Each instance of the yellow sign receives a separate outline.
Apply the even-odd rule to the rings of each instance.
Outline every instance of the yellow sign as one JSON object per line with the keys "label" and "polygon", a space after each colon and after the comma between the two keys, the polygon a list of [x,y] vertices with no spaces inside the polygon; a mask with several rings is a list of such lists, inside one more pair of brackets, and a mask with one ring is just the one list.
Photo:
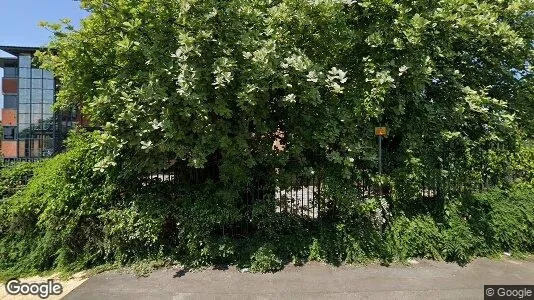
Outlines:
{"label": "yellow sign", "polygon": [[387,134],[387,128],[385,127],[375,127],[375,135],[380,136],[386,136]]}

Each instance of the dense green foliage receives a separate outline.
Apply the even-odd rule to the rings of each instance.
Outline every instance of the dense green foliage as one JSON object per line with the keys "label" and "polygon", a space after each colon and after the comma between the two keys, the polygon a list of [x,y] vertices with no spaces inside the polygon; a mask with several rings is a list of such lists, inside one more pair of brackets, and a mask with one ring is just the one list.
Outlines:
{"label": "dense green foliage", "polygon": [[[534,6],[530,0],[351,1],[341,0],[231,0],[227,1],[163,0],[81,0],[82,5],[92,13],[77,31],[69,25],[44,24],[57,34],[49,51],[38,54],[39,62],[57,75],[61,84],[57,109],[81,108],[95,132],[73,132],[67,152],[34,166],[2,169],[2,197],[6,197],[0,205],[0,268],[5,275],[56,269],[76,270],[108,263],[126,264],[153,259],[177,261],[192,267],[232,262],[255,271],[276,271],[289,261],[319,260],[335,264],[380,261],[385,263],[417,256],[465,263],[477,255],[490,255],[504,251],[533,252],[533,147],[521,141],[532,137]],[[320,201],[326,204],[317,218],[303,218],[287,212],[276,212],[274,189],[295,185],[295,178],[317,177],[323,187]],[[384,173],[378,175],[374,126],[387,126]],[[366,182],[383,187],[383,196],[358,194],[354,184]],[[174,171],[174,182],[147,179],[165,169]],[[35,174],[26,187],[17,191],[17,179],[27,172]],[[259,201],[245,203],[250,188],[261,188]],[[271,147],[276,138],[285,146],[284,151]]]}
{"label": "dense green foliage", "polygon": [[[452,201],[445,208],[445,216],[428,213],[414,214],[408,217],[401,214],[394,216],[389,227],[383,233],[369,214],[363,211],[353,213],[349,219],[341,220],[324,219],[315,221],[286,214],[276,214],[267,208],[271,205],[266,201],[254,206],[256,231],[245,237],[223,235],[216,224],[229,217],[209,209],[209,195],[195,194],[195,200],[176,201],[168,199],[169,193],[160,187],[146,186],[133,193],[125,191],[124,184],[92,168],[96,151],[87,145],[97,134],[77,134],[69,141],[69,151],[37,165],[34,170],[35,174],[25,189],[21,190],[0,205],[0,268],[2,277],[32,273],[54,269],[74,271],[104,264],[128,264],[148,260],[162,260],[181,263],[193,267],[225,263],[236,263],[253,271],[277,271],[287,262],[300,263],[309,260],[317,260],[335,264],[380,261],[386,264],[418,257],[441,259],[465,263],[476,256],[494,255],[507,251],[514,253],[532,253],[534,249],[534,186],[527,184],[517,184],[506,191],[495,189]],[[14,166],[1,172],[15,175],[22,167]]]}
{"label": "dense green foliage", "polygon": [[[95,220],[101,216],[98,212],[105,211],[107,201],[111,200],[112,187],[105,182],[106,175],[92,172],[92,163],[86,163],[93,161],[91,150],[81,140],[83,136],[72,141],[72,146],[69,151],[37,165],[33,170],[34,176],[26,187],[4,201],[0,206],[0,231],[2,235],[0,241],[0,270],[13,269],[21,273],[28,273],[66,266],[73,262],[90,263],[95,253],[101,250],[95,241],[101,234],[102,229]],[[12,174],[21,167],[17,166],[2,170],[2,174]],[[20,166],[28,166],[27,162]]]}
{"label": "dense green foliage", "polygon": [[[96,165],[103,170],[117,164],[126,172],[136,173],[157,170],[172,161],[181,168],[189,167],[200,168],[213,163],[219,167],[219,178],[228,190],[242,189],[253,177],[267,176],[271,181],[276,167],[281,173],[312,168],[341,185],[370,175],[376,165],[376,143],[372,128],[378,125],[387,125],[390,133],[385,143],[388,181],[401,200],[414,198],[423,182],[438,180],[454,185],[466,184],[468,190],[482,182],[500,183],[510,169],[510,159],[516,151],[522,127],[531,123],[533,42],[534,38],[533,3],[527,0],[356,1],[328,0],[309,1],[301,0],[265,1],[126,0],[117,2],[86,0],[81,4],[92,13],[77,32],[68,26],[48,25],[59,36],[51,44],[53,50],[40,56],[43,65],[53,70],[62,82],[58,107],[82,106],[93,126],[102,127],[103,132],[96,144],[105,155]],[[284,131],[285,152],[273,151],[271,146],[279,130]],[[299,163],[296,167],[288,165],[288,161]]]}
{"label": "dense green foliage", "polygon": [[11,166],[7,165],[0,165],[0,199],[6,198],[14,194],[18,190],[24,187],[27,182],[33,175],[34,168],[36,167],[35,164],[30,163],[26,162],[22,162]]}

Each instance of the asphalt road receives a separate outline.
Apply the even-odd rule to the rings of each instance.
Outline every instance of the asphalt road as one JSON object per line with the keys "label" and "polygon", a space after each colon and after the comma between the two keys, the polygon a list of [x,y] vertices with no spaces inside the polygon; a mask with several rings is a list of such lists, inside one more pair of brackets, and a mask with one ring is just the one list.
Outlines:
{"label": "asphalt road", "polygon": [[298,267],[289,265],[282,271],[272,274],[264,274],[242,273],[234,267],[187,272],[177,268],[157,270],[148,277],[138,278],[135,275],[113,271],[96,275],[68,294],[64,299],[190,299],[389,299],[484,299],[484,284],[534,284],[534,260],[518,261],[510,259],[497,261],[486,259],[478,259],[462,268],[456,264],[423,260],[409,265],[398,265],[387,267],[376,265],[335,267],[314,262]]}

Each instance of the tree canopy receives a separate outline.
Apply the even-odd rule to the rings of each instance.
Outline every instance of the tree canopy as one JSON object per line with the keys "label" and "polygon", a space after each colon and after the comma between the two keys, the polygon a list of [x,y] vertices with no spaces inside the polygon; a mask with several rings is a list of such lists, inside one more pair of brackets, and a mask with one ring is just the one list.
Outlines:
{"label": "tree canopy", "polygon": [[[253,171],[267,167],[284,169],[288,161],[297,160],[304,166],[321,168],[333,176],[350,179],[376,166],[375,126],[388,126],[389,135],[386,140],[388,173],[409,181],[432,173],[442,177],[455,173],[459,180],[497,179],[509,163],[521,136],[531,135],[533,96],[532,72],[534,31],[534,3],[529,0],[442,0],[438,1],[264,0],[199,1],[191,0],[82,0],[82,6],[91,12],[78,31],[67,25],[47,25],[57,33],[49,51],[40,55],[40,61],[60,78],[59,107],[81,107],[93,125],[103,129],[99,144],[104,157],[95,167],[103,169],[118,163],[132,170],[154,170],[175,160],[193,168],[201,168],[214,159],[220,167],[221,179],[226,182],[246,181]],[[286,146],[284,152],[273,149],[272,142],[279,137]]]}

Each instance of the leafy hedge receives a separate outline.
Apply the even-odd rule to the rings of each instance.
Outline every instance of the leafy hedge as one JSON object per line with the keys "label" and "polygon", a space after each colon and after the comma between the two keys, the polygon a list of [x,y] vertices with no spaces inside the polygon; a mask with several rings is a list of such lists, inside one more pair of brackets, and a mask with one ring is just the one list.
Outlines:
{"label": "leafy hedge", "polygon": [[34,174],[27,186],[4,199],[0,206],[0,268],[2,277],[19,276],[55,269],[66,271],[74,271],[109,263],[129,264],[147,260],[163,259],[182,263],[192,267],[224,263],[230,263],[262,272],[280,270],[286,262],[300,263],[309,260],[318,260],[334,264],[376,261],[387,263],[421,257],[466,263],[475,256],[493,255],[505,251],[516,253],[534,252],[534,186],[525,183],[517,184],[506,190],[495,189],[467,197],[449,200],[443,212],[445,217],[428,212],[407,214],[395,211],[388,227],[382,229],[372,217],[373,205],[363,204],[341,218],[329,218],[317,220],[304,219],[285,213],[274,213],[273,205],[268,199],[253,206],[252,220],[248,220],[252,229],[249,235],[233,235],[221,231],[222,226],[247,222],[235,199],[237,194],[225,191],[214,183],[192,189],[159,185],[143,186],[130,179],[127,184],[118,172],[102,172],[93,168],[99,156],[89,145],[95,134],[84,134],[71,137],[68,151],[42,163],[18,165],[2,170],[0,179],[4,182],[17,182],[18,178]]}
{"label": "leafy hedge", "polygon": [[29,180],[33,175],[33,171],[38,164],[34,163],[26,162],[22,162],[12,165],[7,165],[3,166],[0,162],[0,199],[6,198],[14,194],[15,192],[24,187]]}
{"label": "leafy hedge", "polygon": [[[34,175],[26,187],[3,201],[0,207],[0,269],[16,273],[30,273],[57,268],[76,268],[71,264],[76,262],[82,265],[90,265],[101,250],[99,246],[103,228],[97,220],[105,210],[114,188],[107,183],[106,175],[92,172],[92,152],[83,141],[84,135],[72,140],[70,151],[43,162],[36,164],[33,170]],[[20,165],[3,171],[4,175],[15,174]]]}

